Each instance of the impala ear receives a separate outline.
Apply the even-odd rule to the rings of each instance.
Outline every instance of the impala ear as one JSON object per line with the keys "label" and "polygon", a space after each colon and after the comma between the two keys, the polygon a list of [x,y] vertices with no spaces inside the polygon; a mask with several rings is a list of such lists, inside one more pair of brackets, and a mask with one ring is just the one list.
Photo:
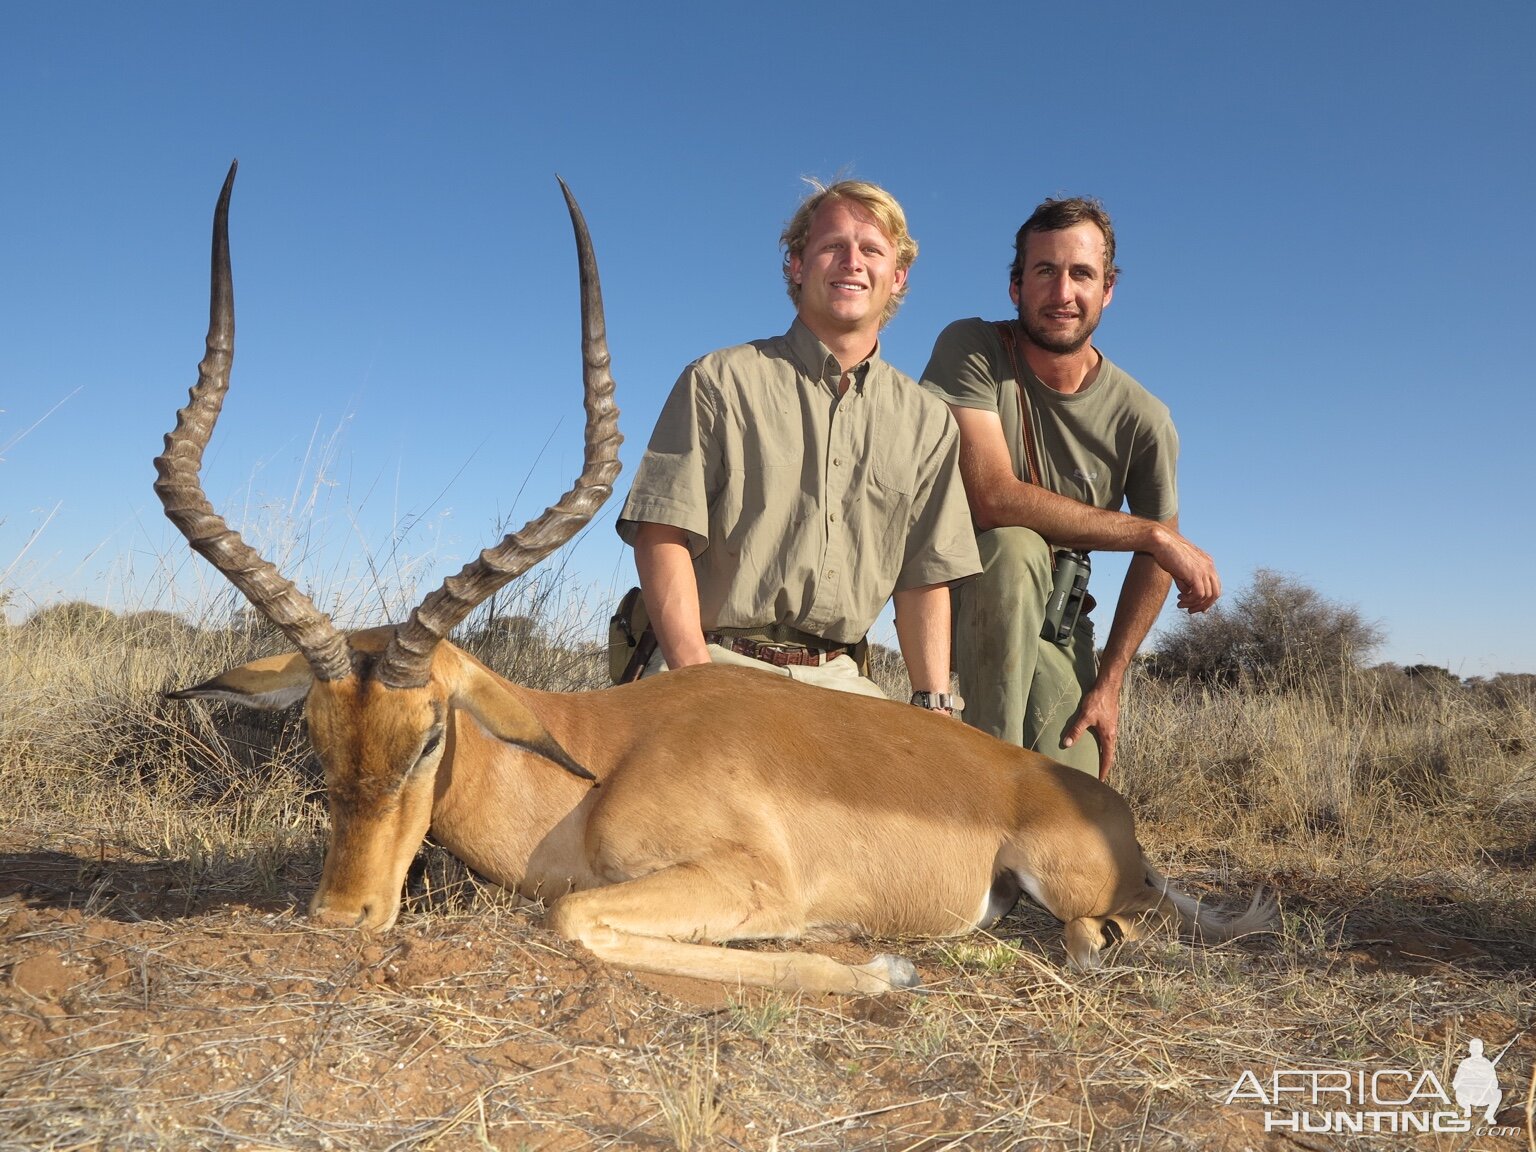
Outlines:
{"label": "impala ear", "polygon": [[574,760],[519,698],[476,663],[466,660],[460,662],[450,700],[453,705],[465,710],[496,738],[545,758],[575,776],[596,783],[596,777]]}
{"label": "impala ear", "polygon": [[210,680],[195,686],[165,693],[169,699],[215,699],[263,711],[274,711],[289,707],[305,698],[313,682],[313,673],[307,660],[302,653],[291,652],[250,662],[228,670]]}

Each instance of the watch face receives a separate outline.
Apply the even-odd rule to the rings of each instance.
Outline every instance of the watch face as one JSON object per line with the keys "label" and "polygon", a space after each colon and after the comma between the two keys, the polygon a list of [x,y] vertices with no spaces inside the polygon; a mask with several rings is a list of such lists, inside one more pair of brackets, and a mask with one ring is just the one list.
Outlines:
{"label": "watch face", "polygon": [[926,691],[917,691],[912,693],[910,704],[932,710],[956,713],[963,709],[964,701],[959,695],[951,693],[934,693]]}
{"label": "watch face", "polygon": [[931,710],[955,712],[963,707],[963,701],[956,695],[949,693],[934,693],[926,691],[916,691],[911,695],[910,703]]}

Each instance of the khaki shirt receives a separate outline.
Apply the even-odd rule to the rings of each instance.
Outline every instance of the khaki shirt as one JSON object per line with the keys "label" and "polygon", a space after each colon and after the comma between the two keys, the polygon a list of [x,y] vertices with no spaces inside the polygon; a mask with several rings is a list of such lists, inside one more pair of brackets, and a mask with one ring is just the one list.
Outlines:
{"label": "khaki shirt", "polygon": [[[1118,511],[1125,505],[1133,515],[1161,521],[1177,514],[1178,437],[1167,406],[1104,356],[1092,382],[1077,393],[1063,394],[1043,384],[1030,370],[1019,354],[1043,487],[1088,505]],[[921,385],[952,405],[999,413],[1015,476],[1027,479],[1019,396],[1011,362],[992,324],[977,317],[953,322],[939,335]],[[1017,338],[1025,339],[1015,320]]]}
{"label": "khaki shirt", "polygon": [[946,407],[875,355],[852,370],[853,384],[839,397],[840,366],[828,349],[797,319],[786,335],[714,352],[685,368],[662,411],[616,528],[631,545],[642,521],[674,526],[688,533],[704,628],[748,630],[783,625],[835,643],[855,643],[865,635],[894,591],[960,580],[981,571],[958,467],[958,431]]}

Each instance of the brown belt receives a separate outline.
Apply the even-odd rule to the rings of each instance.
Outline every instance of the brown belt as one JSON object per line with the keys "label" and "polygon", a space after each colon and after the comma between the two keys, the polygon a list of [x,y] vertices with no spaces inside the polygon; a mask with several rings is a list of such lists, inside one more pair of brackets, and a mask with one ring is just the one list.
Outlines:
{"label": "brown belt", "polygon": [[717,633],[705,632],[706,643],[718,645],[736,653],[777,666],[821,666],[849,651],[848,646],[813,647],[799,644],[759,641],[743,637],[725,636]]}

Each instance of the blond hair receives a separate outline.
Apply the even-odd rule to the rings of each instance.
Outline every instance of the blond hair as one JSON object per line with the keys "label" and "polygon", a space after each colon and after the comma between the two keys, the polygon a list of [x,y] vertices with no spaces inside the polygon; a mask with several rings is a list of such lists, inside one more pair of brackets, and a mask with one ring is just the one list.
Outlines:
{"label": "blond hair", "polygon": [[[802,257],[816,211],[823,205],[833,200],[848,201],[867,212],[895,247],[898,270],[909,269],[918,254],[918,244],[908,231],[905,213],[894,197],[878,186],[864,181],[842,180],[828,186],[813,178],[806,178],[813,190],[801,203],[781,234],[780,241],[783,250],[783,272],[789,297],[798,305],[800,290],[792,275],[790,265],[791,257]],[[882,327],[896,313],[905,295],[907,286],[903,284],[899,290],[893,291],[880,319]]]}

